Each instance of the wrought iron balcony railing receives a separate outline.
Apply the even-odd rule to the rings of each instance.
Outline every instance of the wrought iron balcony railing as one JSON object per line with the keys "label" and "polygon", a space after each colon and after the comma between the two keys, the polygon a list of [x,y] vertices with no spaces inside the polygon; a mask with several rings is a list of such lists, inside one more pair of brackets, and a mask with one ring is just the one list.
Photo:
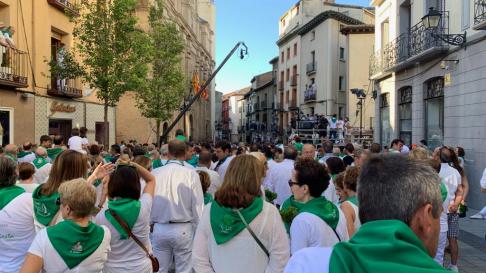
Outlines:
{"label": "wrought iron balcony railing", "polygon": [[312,87],[311,87],[304,91],[304,102],[312,101],[316,100],[316,96],[317,92],[316,88]]}
{"label": "wrought iron balcony railing", "polygon": [[55,96],[59,96],[73,98],[80,98],[83,96],[81,87],[81,83],[79,79],[59,79],[53,78],[51,81],[51,86],[48,86],[48,90],[47,91],[48,95]]}
{"label": "wrought iron balcony railing", "polygon": [[478,30],[486,30],[486,0],[475,0],[474,5],[474,24],[473,29]]}
{"label": "wrought iron balcony railing", "polygon": [[267,108],[267,102],[266,101],[262,101],[261,104],[261,109],[263,109]]}
{"label": "wrought iron balcony railing", "polygon": [[307,63],[306,70],[306,71],[308,75],[316,72],[316,66],[317,62],[313,61],[315,62],[312,62],[308,64]]}
{"label": "wrought iron balcony railing", "polygon": [[26,52],[21,51],[14,49],[0,46],[0,85],[4,86],[20,88],[24,88],[28,87],[28,56]]}
{"label": "wrought iron balcony railing", "polygon": [[64,12],[68,11],[69,12],[75,14],[79,13],[78,12],[77,3],[75,0],[48,0],[46,1],[54,7]]}
{"label": "wrought iron balcony railing", "polygon": [[369,60],[369,74],[370,78],[373,78],[374,76],[379,74],[383,72],[383,52],[380,50],[376,52],[372,52],[372,53]]}

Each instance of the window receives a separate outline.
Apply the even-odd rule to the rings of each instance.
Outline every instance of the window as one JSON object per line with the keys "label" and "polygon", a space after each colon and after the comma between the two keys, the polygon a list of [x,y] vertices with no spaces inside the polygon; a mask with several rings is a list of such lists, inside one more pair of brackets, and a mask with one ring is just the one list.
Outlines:
{"label": "window", "polygon": [[381,25],[381,49],[383,50],[386,46],[389,41],[389,22],[387,18]]}
{"label": "window", "polygon": [[429,9],[432,7],[436,10],[440,11],[442,10],[442,6],[441,4],[442,0],[426,0],[425,2],[424,11],[424,15],[428,13]]}
{"label": "window", "polygon": [[463,4],[462,5],[462,20],[461,27],[463,31],[469,28],[470,24],[469,22],[470,20],[470,0],[462,0]]}
{"label": "window", "polygon": [[290,77],[290,70],[291,69],[287,68],[286,73],[286,81],[289,81]]}
{"label": "window", "polygon": [[425,95],[424,93],[425,117],[425,137],[428,143],[428,147],[432,150],[439,146],[441,146],[443,142],[444,130],[444,82],[443,77],[438,77],[430,79],[424,83]]}
{"label": "window", "polygon": [[315,32],[315,31],[314,29],[311,33],[311,41],[315,40],[315,35],[316,37]]}
{"label": "window", "polygon": [[291,47],[287,48],[287,59],[290,59],[290,48]]}
{"label": "window", "polygon": [[406,86],[398,89],[398,97],[399,119],[399,123],[400,139],[404,140],[405,144],[409,146],[411,145],[412,137],[412,86]]}
{"label": "window", "polygon": [[390,119],[389,98],[389,93],[385,93],[380,96],[380,139],[382,147],[390,145],[391,141],[391,134],[392,132],[390,124]]}
{"label": "window", "polygon": [[311,63],[314,64],[315,64],[315,51],[312,51],[311,54]]}
{"label": "window", "polygon": [[0,106],[0,128],[2,129],[0,132],[0,146],[3,146],[14,143],[14,120],[13,116],[14,114],[14,109],[12,108],[1,108]]}
{"label": "window", "polygon": [[344,91],[345,89],[344,77],[343,76],[339,76],[339,81],[338,86],[339,84],[339,89],[337,90],[341,91]]}
{"label": "window", "polygon": [[345,52],[343,47],[340,47],[339,58],[342,60],[344,60],[344,54]]}
{"label": "window", "polygon": [[286,91],[285,99],[285,103],[287,103],[288,105],[289,101],[289,91]]}
{"label": "window", "polygon": [[294,43],[294,56],[297,56],[297,43]]}
{"label": "window", "polygon": [[281,53],[281,63],[284,63],[285,56],[283,50]]}
{"label": "window", "polygon": [[284,80],[284,71],[281,71],[280,80],[280,82],[283,82]]}

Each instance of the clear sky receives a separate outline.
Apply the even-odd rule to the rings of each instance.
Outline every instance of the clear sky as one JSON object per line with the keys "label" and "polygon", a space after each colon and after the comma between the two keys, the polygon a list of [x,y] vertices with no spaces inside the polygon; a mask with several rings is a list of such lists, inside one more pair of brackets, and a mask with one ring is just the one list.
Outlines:
{"label": "clear sky", "polygon": [[[278,24],[280,16],[284,14],[291,6],[298,2],[298,0],[215,0],[217,13],[216,20],[216,64],[219,65],[235,44],[239,41],[244,41],[249,48],[249,56],[244,60],[240,60],[237,53],[232,57],[219,73],[216,79],[216,90],[225,93],[237,90],[250,85],[250,81],[253,76],[264,72],[271,71],[270,60],[278,55],[278,48],[276,44],[278,37]],[[371,0],[337,0],[336,3],[349,4],[368,6]]]}

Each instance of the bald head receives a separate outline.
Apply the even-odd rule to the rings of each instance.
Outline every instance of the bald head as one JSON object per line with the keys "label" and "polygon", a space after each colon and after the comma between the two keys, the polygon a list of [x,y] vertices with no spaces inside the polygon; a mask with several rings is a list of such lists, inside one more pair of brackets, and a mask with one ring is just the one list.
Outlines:
{"label": "bald head", "polygon": [[5,152],[8,153],[15,155],[17,154],[18,147],[14,144],[9,144],[5,146]]}
{"label": "bald head", "polygon": [[315,158],[315,154],[316,150],[314,145],[310,144],[306,144],[303,146],[302,153],[302,157],[305,158],[313,159]]}
{"label": "bald head", "polygon": [[38,147],[35,151],[36,156],[45,158],[46,156],[47,158],[47,150],[43,147]]}
{"label": "bald head", "polygon": [[182,141],[175,139],[176,140],[171,140],[168,144],[168,151],[171,156],[179,159],[185,160],[186,153],[187,147],[186,143]]}
{"label": "bald head", "polygon": [[211,164],[211,157],[212,159],[211,153],[210,153],[207,151],[201,151],[201,153],[199,155],[198,165],[201,166],[205,167],[210,168]]}

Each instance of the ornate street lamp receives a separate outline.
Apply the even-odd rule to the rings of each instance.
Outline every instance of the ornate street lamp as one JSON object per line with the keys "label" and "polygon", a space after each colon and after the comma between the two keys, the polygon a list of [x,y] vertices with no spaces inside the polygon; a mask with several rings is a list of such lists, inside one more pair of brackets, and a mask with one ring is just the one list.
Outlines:
{"label": "ornate street lamp", "polygon": [[432,7],[430,7],[428,14],[422,17],[422,22],[426,30],[429,30],[432,36],[445,42],[449,44],[457,46],[463,46],[466,42],[466,31],[462,34],[447,34],[439,33],[437,30],[440,28],[443,15],[442,13],[436,10]]}
{"label": "ornate street lamp", "polygon": [[363,116],[363,100],[367,99],[366,98],[366,94],[364,89],[361,89],[355,88],[350,90],[352,94],[356,95],[358,100],[357,105],[358,107],[359,105],[360,119],[360,124],[359,133],[360,141],[362,138],[362,132],[363,126],[362,127]]}

